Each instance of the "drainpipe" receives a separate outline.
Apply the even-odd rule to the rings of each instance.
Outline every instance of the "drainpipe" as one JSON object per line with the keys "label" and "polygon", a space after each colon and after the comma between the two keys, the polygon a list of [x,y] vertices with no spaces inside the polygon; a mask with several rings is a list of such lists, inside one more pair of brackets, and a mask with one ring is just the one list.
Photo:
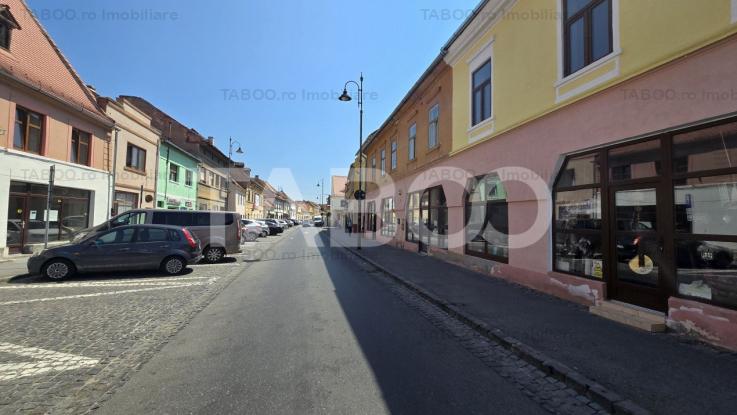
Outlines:
{"label": "drainpipe", "polygon": [[117,161],[118,145],[118,141],[120,129],[116,127],[114,129],[114,136],[113,161],[112,174],[108,177],[112,182],[108,189],[108,200],[107,219],[110,219],[112,213],[112,209],[114,196],[114,190],[116,182]]}
{"label": "drainpipe", "polygon": [[167,151],[164,174],[166,175],[165,179],[164,194],[164,208],[168,209],[168,190],[169,174],[169,170],[170,154],[171,146],[167,144]]}
{"label": "drainpipe", "polygon": [[157,197],[158,199],[159,185],[159,175],[160,153],[160,144],[164,137],[160,137],[156,144],[156,159],[154,177],[154,208],[158,208]]}

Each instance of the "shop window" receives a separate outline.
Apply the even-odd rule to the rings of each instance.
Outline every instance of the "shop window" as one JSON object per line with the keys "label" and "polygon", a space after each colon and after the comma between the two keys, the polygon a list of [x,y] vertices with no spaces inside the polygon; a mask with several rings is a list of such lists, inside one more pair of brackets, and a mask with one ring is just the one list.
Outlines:
{"label": "shop window", "polygon": [[691,173],[703,171],[730,168],[734,167],[737,160],[737,123],[726,124],[673,136],[673,170],[675,174],[684,173]]}
{"label": "shop window", "polygon": [[554,243],[554,270],[584,277],[603,279],[602,224],[602,194],[599,181],[599,153],[573,157],[567,159],[555,185],[553,221]]}
{"label": "shop window", "polygon": [[737,206],[737,168],[733,165],[737,152],[737,122],[730,123],[674,135],[673,143],[675,251],[677,290],[680,295],[726,307],[737,308]]}
{"label": "shop window", "polygon": [[676,242],[676,262],[679,294],[734,308],[737,308],[737,262],[737,241],[719,241],[700,239],[696,240],[680,240]]}
{"label": "shop window", "polygon": [[419,242],[420,220],[420,200],[422,192],[414,192],[409,194],[408,193],[407,216],[405,222],[405,236],[407,241],[416,243]]}
{"label": "shop window", "polygon": [[612,0],[563,0],[563,8],[564,16],[563,23],[565,59],[564,74],[568,76],[608,55],[613,51],[612,32]]}
{"label": "shop window", "polygon": [[394,199],[391,197],[382,199],[382,220],[381,235],[388,237],[394,237],[396,230],[396,214],[394,210]]}
{"label": "shop window", "polygon": [[41,154],[43,141],[43,124],[44,116],[40,114],[21,107],[16,107],[16,119],[13,142],[13,147],[16,149],[37,154]]}
{"label": "shop window", "polygon": [[79,164],[89,165],[90,161],[90,154],[91,134],[74,128],[72,131],[71,146],[71,151],[70,162]]}
{"label": "shop window", "polygon": [[594,154],[571,158],[567,161],[566,168],[562,170],[557,184],[562,187],[570,187],[595,184],[600,183],[600,163],[598,154]]}
{"label": "shop window", "polygon": [[481,257],[501,262],[507,262],[509,253],[508,242],[508,209],[506,192],[498,175],[494,173],[471,179],[467,191],[465,207],[466,225],[466,245],[465,250],[467,254]]}
{"label": "shop window", "polygon": [[[442,186],[436,186],[425,191],[422,196],[420,204],[421,208],[421,216],[423,228],[421,230],[421,238],[431,246],[447,249],[447,235],[448,231],[447,208],[446,200]],[[494,215],[494,219],[502,219],[506,222],[506,212],[503,219],[498,213]],[[500,227],[506,227],[505,223],[500,225]]]}
{"label": "shop window", "polygon": [[377,220],[376,216],[376,205],[375,201],[370,201],[367,205],[368,219],[367,226],[367,230],[375,233],[377,230],[376,224]]}
{"label": "shop window", "polygon": [[608,151],[608,163],[610,171],[610,181],[620,181],[653,177],[661,175],[661,147],[660,140],[656,139],[634,144],[614,148]]}
{"label": "shop window", "polygon": [[134,193],[116,191],[115,193],[116,207],[115,205],[116,210],[115,215],[129,211],[138,207],[138,195]]}

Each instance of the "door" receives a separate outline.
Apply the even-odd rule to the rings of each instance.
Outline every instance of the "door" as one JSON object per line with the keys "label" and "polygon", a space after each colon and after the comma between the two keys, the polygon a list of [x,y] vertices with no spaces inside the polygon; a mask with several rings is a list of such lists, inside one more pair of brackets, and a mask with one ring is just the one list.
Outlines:
{"label": "door", "polygon": [[672,241],[668,207],[672,206],[667,200],[667,193],[660,182],[653,183],[610,187],[610,265],[611,276],[610,281],[611,298],[651,309],[665,311],[667,304],[667,288],[671,274],[669,258],[672,258]]}
{"label": "door", "polygon": [[27,197],[23,196],[9,195],[9,201],[7,227],[6,246],[8,247],[11,254],[21,253],[26,242],[26,237],[25,226],[27,219]]}
{"label": "door", "polygon": [[86,271],[102,271],[106,270],[111,271],[138,269],[144,267],[145,261],[133,252],[133,240],[136,228],[127,227],[118,229],[106,232],[91,241],[85,250],[81,253],[77,262],[80,267]]}
{"label": "door", "polygon": [[136,258],[137,263],[142,267],[149,269],[154,269],[159,266],[170,251],[169,230],[165,229],[152,227],[139,229],[135,241],[131,246],[131,252]]}
{"label": "door", "polygon": [[419,252],[426,253],[428,252],[428,248],[430,244],[430,239],[431,235],[429,229],[431,221],[430,214],[430,194],[428,190],[425,190],[422,194],[420,201],[420,213],[419,234]]}

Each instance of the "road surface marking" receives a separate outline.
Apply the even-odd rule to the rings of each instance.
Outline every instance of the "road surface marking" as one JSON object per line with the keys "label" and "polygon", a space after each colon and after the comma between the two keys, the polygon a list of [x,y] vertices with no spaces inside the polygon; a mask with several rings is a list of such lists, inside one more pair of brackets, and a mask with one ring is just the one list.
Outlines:
{"label": "road surface marking", "polygon": [[91,367],[97,365],[99,360],[77,355],[52,351],[44,349],[31,347],[25,347],[8,343],[0,343],[0,352],[22,356],[34,360],[18,363],[12,363],[0,364],[0,381],[4,381],[11,380],[23,377],[32,376],[52,371],[65,371]]}
{"label": "road surface marking", "polygon": [[12,305],[52,301],[95,297],[131,293],[151,291],[185,287],[194,286],[208,285],[214,282],[218,278],[212,278],[208,281],[173,284],[162,286],[146,288],[113,291],[96,293],[73,295],[54,297],[0,302],[0,306],[7,305]]}
{"label": "road surface marking", "polygon": [[40,289],[68,288],[91,287],[131,286],[177,284],[187,281],[196,280],[207,280],[213,277],[186,277],[184,278],[163,278],[149,279],[127,280],[103,281],[79,282],[53,283],[43,283],[21,284],[17,285],[0,287],[0,290],[29,289],[35,288]]}

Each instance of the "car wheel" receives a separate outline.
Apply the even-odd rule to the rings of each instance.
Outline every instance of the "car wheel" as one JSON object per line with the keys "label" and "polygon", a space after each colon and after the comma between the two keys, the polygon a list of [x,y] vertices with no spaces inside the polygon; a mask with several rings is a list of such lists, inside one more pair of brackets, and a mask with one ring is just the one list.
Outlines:
{"label": "car wheel", "polygon": [[211,263],[215,263],[220,261],[224,257],[225,253],[222,248],[214,247],[209,247],[205,250],[204,257],[206,262]]}
{"label": "car wheel", "polygon": [[180,257],[173,256],[167,258],[162,261],[161,269],[168,275],[178,275],[182,273],[186,266],[185,261]]}
{"label": "car wheel", "polygon": [[52,259],[45,264],[42,270],[43,275],[50,280],[59,281],[63,280],[71,276],[75,273],[75,268],[73,264],[69,261],[62,259]]}
{"label": "car wheel", "polygon": [[256,241],[256,240],[258,237],[258,235],[252,232],[247,232],[245,235],[244,240],[247,242],[251,242]]}

